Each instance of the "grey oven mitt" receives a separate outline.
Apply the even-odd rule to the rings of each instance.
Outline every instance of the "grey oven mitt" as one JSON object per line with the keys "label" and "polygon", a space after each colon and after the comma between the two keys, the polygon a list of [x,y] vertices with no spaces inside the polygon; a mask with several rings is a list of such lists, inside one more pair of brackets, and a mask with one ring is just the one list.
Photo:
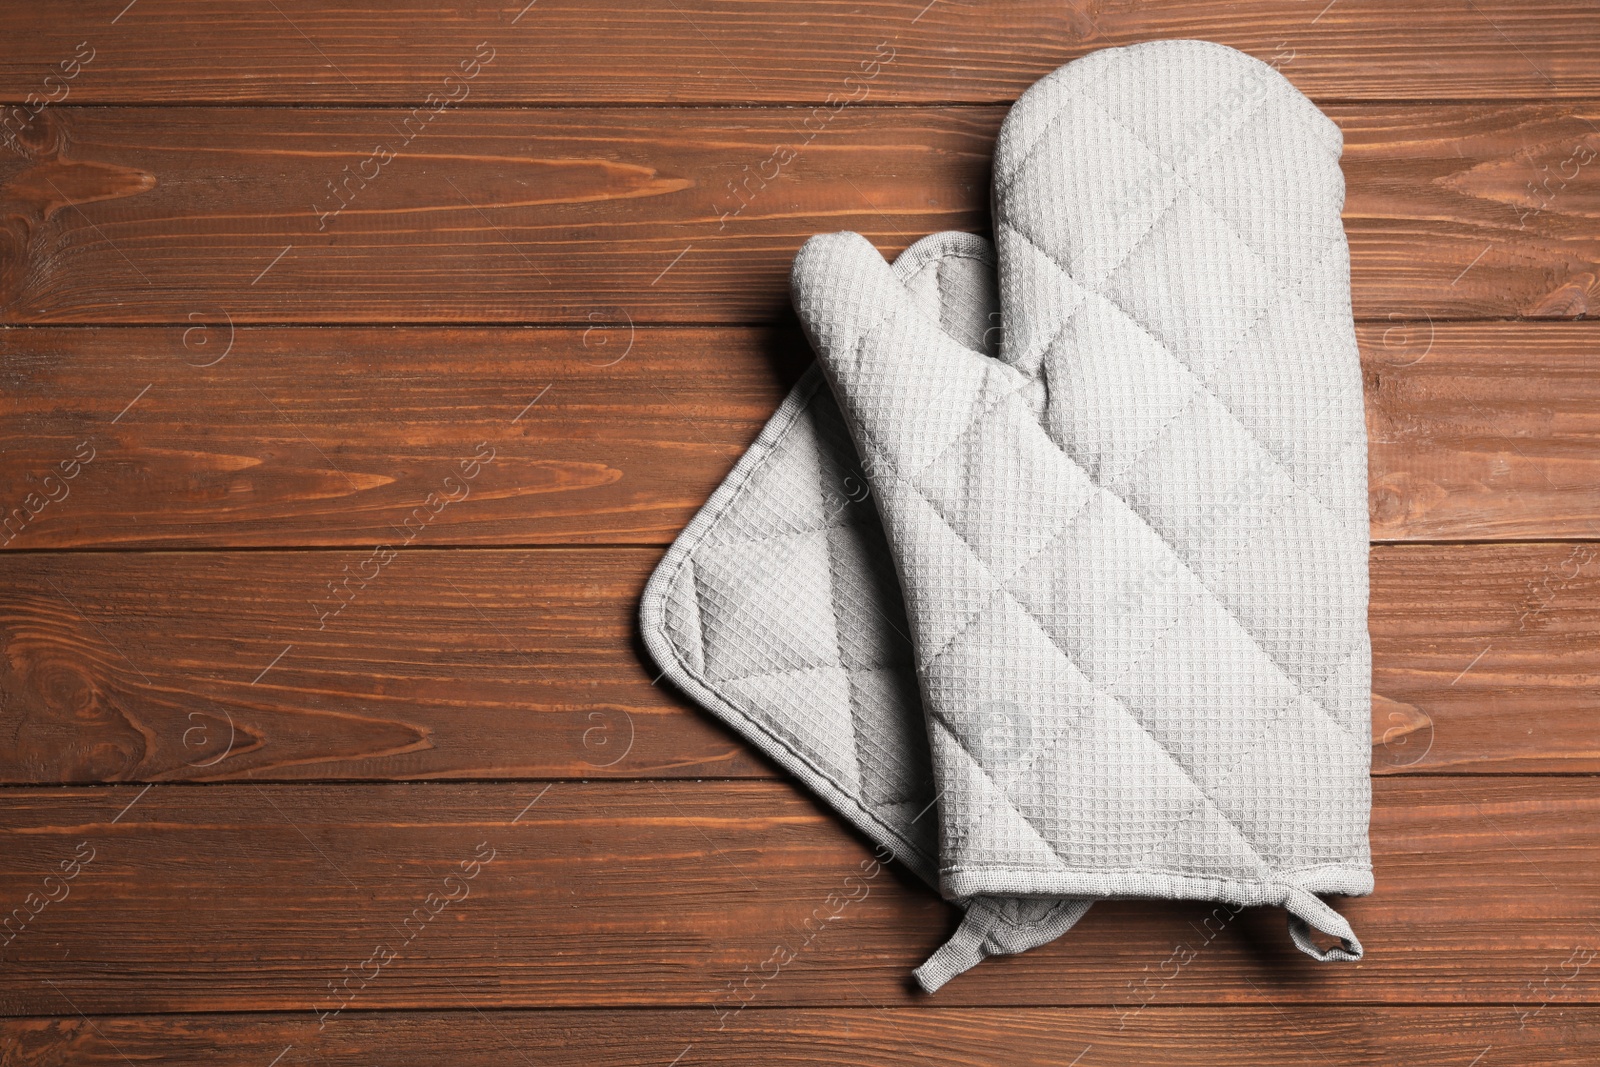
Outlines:
{"label": "grey oven mitt", "polygon": [[[762,745],[881,843],[904,836],[903,859],[925,874],[930,853],[914,809],[926,794],[938,812],[937,881],[945,896],[970,908],[956,936],[917,973],[929,989],[988,955],[1049,940],[1099,896],[1187,898],[1287,908],[1294,943],[1318,959],[1360,958],[1354,932],[1317,894],[1371,891],[1368,845],[1365,440],[1349,290],[1337,129],[1272,69],[1240,53],[1203,42],[1164,42],[1096,53],[1059,70],[1027,92],[1004,123],[997,150],[994,201],[1005,337],[999,355],[931,309],[911,271],[891,268],[856,234],[813,238],[794,263],[795,301],[839,404],[854,456],[829,410],[815,433],[833,459],[795,460],[791,475],[733,476],[669,555],[645,599],[645,631],[654,655],[702,703],[734,705],[754,734],[778,718],[806,736]],[[808,475],[845,456],[835,478],[851,477],[876,506],[882,526],[853,521],[875,550],[840,558],[825,496],[801,489]],[[797,572],[788,538],[821,523],[830,534],[809,565],[830,569],[829,600],[819,608],[768,576]],[[858,677],[856,658],[884,648],[852,637],[901,630],[899,670]],[[744,562],[712,542],[740,505],[738,483],[767,490],[746,505]],[[931,790],[883,788],[931,760]],[[1326,950],[1310,939],[1313,927],[1339,940]],[[905,727],[919,703],[926,737]],[[780,544],[764,572],[758,543]],[[728,698],[759,676],[758,693]]]}
{"label": "grey oven mitt", "polygon": [[[1273,69],[1235,50],[1200,42],[1163,42],[1093,53],[1032,86],[1006,118],[995,152],[994,201],[1004,335],[999,359],[956,341],[925,315],[867,241],[852,233],[812,238],[793,264],[794,299],[869,474],[906,606],[939,794],[941,891],[954,901],[993,894],[1183,898],[1286,907],[1295,943],[1317,958],[1359,958],[1360,946],[1347,922],[1314,894],[1370,892],[1366,461],[1361,380],[1351,312],[1338,129]],[[1340,941],[1325,951],[1310,939],[1312,927]]]}
{"label": "grey oven mitt", "polygon": [[[666,554],[649,582],[641,604],[641,627],[646,646],[666,677],[802,782],[878,846],[937,889],[935,789],[905,612],[867,477],[819,367],[813,367],[796,385],[750,449]],[[920,240],[898,258],[892,271],[912,302],[956,342],[990,352],[1000,332],[993,249],[986,240],[964,233],[941,233]],[[986,955],[1023,951],[1061,935],[1088,909],[1088,900],[973,898],[961,929],[964,965],[924,967],[917,976],[930,990]]]}

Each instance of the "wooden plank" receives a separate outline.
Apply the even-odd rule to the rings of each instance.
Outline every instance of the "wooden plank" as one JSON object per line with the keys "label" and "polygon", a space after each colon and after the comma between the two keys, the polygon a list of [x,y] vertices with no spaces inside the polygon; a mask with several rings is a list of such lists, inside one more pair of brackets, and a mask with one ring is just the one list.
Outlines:
{"label": "wooden plank", "polygon": [[684,1065],[809,1065],[823,1061],[873,1067],[900,1065],[1067,1067],[1073,1062],[1100,1067],[1216,1067],[1276,1067],[1288,1063],[1331,1061],[1351,1067],[1464,1067],[1480,1056],[1479,1067],[1590,1067],[1600,1050],[1600,1011],[1586,1007],[1466,1008],[1305,1006],[1147,1009],[1134,1021],[1109,1008],[943,1008],[934,1001],[886,1010],[868,1006],[847,986],[840,987],[841,1009],[746,1010],[719,1028],[703,1009],[352,1013],[323,1030],[302,1015],[266,1014],[31,1018],[0,1021],[0,1045],[16,1062],[121,1067],[132,1062],[204,1062],[215,1067],[261,1067],[281,1055],[280,1066],[364,1067],[374,1063],[498,1067],[535,1049],[539,1067],[622,1067],[669,1063],[676,1054]]}
{"label": "wooden plank", "polygon": [[[669,544],[749,444],[811,355],[797,329],[640,329],[600,319],[587,329],[229,328],[225,322],[181,328],[52,328],[0,331],[0,517],[0,548],[371,546],[383,540],[482,441],[496,450],[492,472],[429,524],[430,544]],[[1592,324],[1430,324],[1425,321],[1366,325],[1358,331],[1366,364],[1374,539],[1600,538],[1600,334]],[[64,482],[58,466],[79,454],[94,456],[82,476]]]}
{"label": "wooden plank", "polygon": [[429,535],[424,525],[410,547],[397,535],[385,552],[196,554],[22,555],[1,564],[7,656],[0,660],[5,779],[29,782],[252,776],[310,778],[747,775],[770,773],[733,737],[655,687],[635,635],[637,598],[657,552],[435,552],[420,547]]}
{"label": "wooden plank", "polygon": [[1600,705],[1594,685],[1600,646],[1600,544],[1579,543],[1517,546],[1448,546],[1376,548],[1372,554],[1369,624],[1374,652],[1374,772],[1471,770],[1481,772],[1594,772],[1600,765]]}
{"label": "wooden plank", "polygon": [[[338,552],[12,554],[0,559],[0,758],[0,781],[29,783],[232,778],[324,778],[773,776],[775,771],[693,705],[651,683],[656,676],[635,637],[638,596],[659,554],[652,550],[433,551],[413,544],[380,568],[366,549]],[[1600,767],[1600,703],[1592,683],[1600,668],[1600,545],[1547,544],[1382,548],[1373,552],[1371,625],[1374,647],[1373,767],[1376,773],[1596,772]],[[326,583],[356,575],[335,600]]]}
{"label": "wooden plank", "polygon": [[[0,544],[12,549],[106,546],[366,546],[383,541],[484,442],[495,457],[460,502],[435,514],[426,535],[433,544],[670,543],[757,434],[811,356],[799,329],[632,329],[625,320],[598,322],[586,329],[229,329],[225,323],[191,328],[53,328],[0,331],[0,483],[11,511],[34,490],[34,508],[0,521]],[[59,503],[46,497],[43,478],[65,459],[91,449],[95,458],[71,483],[50,482]]]}
{"label": "wooden plank", "polygon": [[[563,783],[537,788],[527,784],[284,785],[8,790],[0,818],[0,899],[27,909],[0,971],[0,1013],[61,1015],[69,1001],[87,1015],[178,1011],[277,1010],[307,1013],[331,1027],[358,1009],[622,1006],[698,1007],[708,1026],[742,1007],[922,1004],[906,975],[951,930],[953,912],[929,890],[871,862],[869,848],[784,783],[684,782]],[[1067,938],[1019,957],[991,962],[940,991],[938,1005],[1100,1006],[1138,1017],[1168,1005],[1516,1004],[1555,1010],[1599,1002],[1600,847],[1590,829],[1600,814],[1600,782],[1590,778],[1422,778],[1376,780],[1372,839],[1378,893],[1340,903],[1368,950],[1360,965],[1321,966],[1291,947],[1281,911],[1133,901],[1100,903]]]}
{"label": "wooden plank", "polygon": [[[1343,0],[1331,9],[1292,0],[1104,2],[1000,0],[982,6],[909,0],[840,9],[815,0],[685,1],[651,9],[623,0],[550,0],[440,5],[410,0],[382,4],[285,0],[259,5],[146,0],[119,17],[126,0],[71,0],[48,11],[13,6],[0,15],[0,33],[9,44],[0,66],[0,100],[65,98],[92,103],[164,102],[419,102],[487,41],[495,58],[470,85],[473,103],[821,102],[827,95],[870,91],[872,98],[897,103],[1008,101],[1053,67],[1094,49],[1164,37],[1203,37],[1244,49],[1280,67],[1313,96],[1342,99],[1532,98],[1593,95],[1600,87],[1592,46],[1593,9],[1575,0],[1520,4],[1504,0],[1434,3]],[[87,40],[89,60],[71,80],[43,82]],[[890,61],[862,68],[883,47]]]}
{"label": "wooden plank", "polygon": [[[787,314],[787,274],[794,251],[813,232],[855,228],[892,253],[931,230],[980,228],[985,224],[990,151],[1003,109],[842,107],[836,110],[576,109],[441,112],[60,107],[45,110],[26,134],[31,153],[0,168],[0,316],[9,323],[377,322],[738,323],[770,321]],[[1337,106],[1329,112],[1346,130],[1347,217],[1357,315],[1371,320],[1580,316],[1600,292],[1600,243],[1591,221],[1600,207],[1595,105]]]}
{"label": "wooden plank", "polygon": [[1600,209],[1600,109],[1580,105],[1556,110],[1512,106],[1427,109],[1340,108],[1329,111],[1345,132],[1346,224],[1352,251],[1352,287],[1358,315],[1389,321],[1508,316],[1574,318],[1592,312],[1600,298],[1600,238],[1593,221]]}
{"label": "wooden plank", "polygon": [[1576,324],[1432,324],[1422,320],[1358,328],[1363,353],[1369,437],[1369,492],[1373,539],[1384,541],[1519,538],[1600,538],[1600,379],[1594,370],[1600,357],[1600,333]]}

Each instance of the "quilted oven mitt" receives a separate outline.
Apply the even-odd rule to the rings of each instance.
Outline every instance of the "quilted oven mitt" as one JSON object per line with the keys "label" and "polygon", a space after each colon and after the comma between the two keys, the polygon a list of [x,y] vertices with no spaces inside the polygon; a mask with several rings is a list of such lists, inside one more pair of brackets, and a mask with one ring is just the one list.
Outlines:
{"label": "quilted oven mitt", "polygon": [[[937,888],[936,794],[905,611],[867,476],[819,367],[813,367],[796,385],[750,449],[667,553],[649,582],[641,604],[641,632],[654,661],[676,685],[796,777],[885,852]],[[892,270],[907,300],[956,342],[979,351],[993,351],[999,319],[993,249],[986,240],[960,232],[924,237],[897,259]],[[1021,951],[1058,937],[1089,907],[1089,901],[976,897],[966,902],[962,937],[980,947],[971,957]],[[932,989],[955,971],[923,969],[918,977]]]}
{"label": "quilted oven mitt", "polygon": [[[1316,895],[1370,893],[1366,465],[1361,383],[1351,315],[1338,129],[1272,68],[1209,42],[1161,42],[1100,52],[1063,67],[1031,88],[1008,115],[997,143],[993,197],[1004,335],[999,359],[958,341],[929,316],[864,238],[850,233],[813,237],[793,264],[794,298],[868,474],[903,596],[938,793],[940,889],[956,902],[987,895],[1178,898],[1285,907],[1294,943],[1318,959],[1358,959],[1362,949],[1347,922]],[[974,961],[972,939],[961,932],[932,964],[954,971]],[[1313,927],[1339,942],[1326,950],[1311,939]]]}
{"label": "quilted oven mitt", "polygon": [[[949,783],[933,784],[913,656],[912,633],[893,571],[893,555],[871,501],[883,476],[871,450],[858,458],[835,403],[814,372],[802,380],[731,476],[669,552],[649,585],[642,607],[644,639],[666,675],[817,792],[849,821],[932,883],[940,877],[928,814],[938,799],[946,839],[965,840],[962,819],[947,811]],[[1163,66],[1162,50],[1184,51],[1186,68],[1166,72],[1174,81],[1213,78],[1230,68],[1265,85],[1261,92],[1279,103],[1277,121],[1298,134],[1283,148],[1291,158],[1310,140],[1336,160],[1339,135],[1301,98],[1258,63],[1214,45],[1174,43],[1100,54],[1063,69],[1023,99],[1002,135],[1003,147],[1062,117],[1061,85],[1042,103],[1045,87],[1069,78],[1106,93],[1131,85],[1136,95],[1145,90],[1145,77],[1128,66]],[[910,312],[974,356],[991,354],[998,335],[987,246],[976,238],[946,234],[922,240],[896,262],[884,316]],[[1059,936],[1088,908],[1089,897],[1052,895],[961,897],[968,914],[951,942],[916,973],[929,990],[988,955],[1019,951]],[[1008,697],[1004,685],[953,704],[946,689],[937,707],[961,720],[964,744],[991,757],[1038,761],[1027,739],[1047,733],[1054,720]],[[1136,222],[1169,206],[1138,202],[1160,194],[1158,164],[1184,175],[1176,150],[1131,174],[1113,139],[1076,162],[1078,184],[1099,179],[1083,202],[1092,211],[1121,185],[1122,211]],[[1323,167],[1338,264],[1321,299],[1331,307],[1339,350],[1329,362],[1340,389],[1356,389],[1341,235],[1337,230],[1339,176],[1331,161]],[[1348,929],[1308,893],[1325,886],[1352,892],[1371,887],[1365,861],[1365,775],[1345,813],[1363,825],[1344,879],[1336,863],[1325,881],[1301,882],[1295,901],[1324,928],[1342,934]],[[1274,899],[1279,888],[1225,885],[1219,893],[1183,872],[1156,885],[1146,876],[1125,895],[1201,896],[1252,903]],[[1145,586],[1182,583],[1175,551],[1149,570],[1124,561],[1109,603],[1140,615]],[[1330,674],[1319,690],[1366,727],[1365,643],[1336,675]],[[810,247],[796,267],[797,301],[804,311],[814,266],[829,274],[837,237]],[[1209,102],[1167,114],[1168,137],[1182,141],[1207,131],[1175,129],[1184,120],[1204,124],[1227,103],[1213,86]],[[1351,456],[1328,476],[1355,478],[1348,493],[1364,501],[1358,390]],[[1209,520],[1214,509],[1255,501],[1264,488],[1240,480],[1230,491],[1203,501],[1197,518]],[[1076,399],[1126,410],[1138,399],[1126,381],[1117,390]],[[1035,351],[1031,378],[1070,381]],[[1352,425],[1336,398],[1317,417],[1335,427]],[[941,766],[948,763],[949,730],[930,725]],[[1281,398],[1264,386],[1262,415],[1283,419]],[[1039,322],[1011,313],[1009,359],[1017,353],[1017,330]],[[858,247],[844,256],[865,255],[867,278],[885,271],[876,254]],[[1056,230],[1075,223],[1060,210],[1067,182],[1055,183]],[[1144,111],[1118,117],[1131,132],[1141,113],[1160,118],[1161,105],[1146,100]],[[928,380],[943,364],[932,356],[906,381]],[[1077,627],[1106,629],[1083,600]],[[1364,569],[1345,592],[1355,606],[1364,598]],[[1360,951],[1351,936],[1325,957],[1342,959]],[[1299,918],[1290,923],[1298,944],[1317,955]],[[1019,304],[1014,276],[1008,279],[1008,311]],[[969,818],[974,810],[964,788],[956,796]],[[1289,377],[1288,367],[1267,366],[1270,376]],[[1359,546],[1365,552],[1364,508],[1361,504]],[[1087,781],[1103,782],[1113,771],[1104,767]],[[1299,761],[1318,759],[1318,751],[1297,751]],[[1088,68],[1096,62],[1113,67],[1094,76]],[[811,331],[819,340],[828,332],[825,320]],[[1297,427],[1279,425],[1292,442]],[[1075,220],[1086,233],[1097,221]]]}

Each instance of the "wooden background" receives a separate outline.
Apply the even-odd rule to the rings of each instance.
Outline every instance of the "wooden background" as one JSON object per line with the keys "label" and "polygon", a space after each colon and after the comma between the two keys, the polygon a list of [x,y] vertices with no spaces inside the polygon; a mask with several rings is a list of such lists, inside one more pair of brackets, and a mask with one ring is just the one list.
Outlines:
{"label": "wooden background", "polygon": [[[1600,297],[1600,10],[1589,0],[990,0],[538,0],[534,2],[67,0],[0,7],[0,543],[0,1064],[434,1064],[1413,1064],[1475,1067],[1595,1063],[1600,1038],[1600,330],[1587,317]],[[661,552],[751,440],[808,358],[784,303],[788,260],[812,232],[856,228],[891,254],[933,229],[985,229],[989,154],[1007,103],[1055,66],[1099,47],[1183,35],[1230,43],[1275,64],[1344,128],[1350,238],[1371,439],[1376,894],[1345,906],[1369,953],[1361,964],[1316,966],[1290,948],[1279,913],[1214,922],[1199,905],[1103,904],[1060,943],[982,967],[930,999],[910,992],[906,974],[954,925],[953,910],[893,871],[812,934],[805,925],[870,850],[710,717],[653,683],[633,621],[639,590]],[[465,497],[433,510],[460,460],[486,456]]]}

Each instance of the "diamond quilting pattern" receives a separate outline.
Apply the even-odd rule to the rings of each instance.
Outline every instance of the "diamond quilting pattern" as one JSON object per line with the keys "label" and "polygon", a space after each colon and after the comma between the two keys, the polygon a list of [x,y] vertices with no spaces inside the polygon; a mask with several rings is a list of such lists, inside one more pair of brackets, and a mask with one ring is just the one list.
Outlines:
{"label": "diamond quilting pattern", "polygon": [[1198,42],[1161,42],[1087,56],[1032,88],[1002,128],[994,175],[1006,331],[998,361],[982,287],[946,286],[948,259],[912,250],[893,273],[853,234],[813,239],[795,260],[795,300],[839,401],[792,399],[653,578],[644,613],[652,651],[670,634],[676,678],[878,840],[893,840],[916,868],[971,905],[963,931],[918,973],[929,989],[988,953],[1020,950],[1061,933],[1095,895],[1156,895],[1280,903],[1360,957],[1350,928],[1308,893],[1370,891],[1368,843],[1365,437],[1349,304],[1338,131],[1274,71],[1231,50]]}
{"label": "diamond quilting pattern", "polygon": [[789,560],[799,559],[804,568],[826,575],[829,567],[828,537],[824,530],[726,545],[721,552],[698,561],[695,572],[699,600],[725,606],[721,611],[700,610],[709,675],[720,682],[780,670],[801,670],[818,667],[840,667],[830,589],[825,583],[788,583],[786,598],[754,601],[737,595],[748,573],[779,573]]}
{"label": "diamond quilting pattern", "polygon": [[[1359,863],[1337,825],[1322,839],[1292,830],[1296,820],[1319,825],[1281,782],[1314,778],[1303,796],[1335,796],[1364,813],[1353,760],[1310,758],[1332,746],[1346,754],[1360,746],[1349,710],[1325,708],[1331,674],[1364,651],[1364,541],[1346,520],[1358,482],[1350,469],[1360,437],[1353,339],[1343,308],[1342,185],[1326,131],[1275,73],[1196,49],[1165,67],[1107,61],[1069,67],[1028,94],[1002,131],[996,204],[1009,365],[1042,383],[1043,412],[1008,397],[990,404],[953,342],[859,307],[847,361],[831,360],[828,337],[817,337],[858,443],[872,461],[918,644],[936,774],[950,785],[942,808],[946,873],[990,869],[1005,886],[1018,870],[1049,873],[1112,869],[1250,881],[1326,862],[1332,853]],[[1004,699],[1017,715],[1003,744],[983,733],[983,695]],[[1299,180],[1247,181],[1255,167],[1302,168]],[[905,376],[923,383],[913,406],[893,382]],[[1259,773],[1260,762],[1290,768],[1290,778]],[[898,446],[912,424],[918,428],[914,451]]]}
{"label": "diamond quilting pattern", "polygon": [[[645,609],[644,630],[664,668],[753,743],[797,772],[854,823],[932,881],[936,874],[936,794],[906,611],[869,477],[837,405],[815,371],[790,396],[766,432],[665,560],[652,582],[659,606]],[[977,238],[946,233],[914,247],[901,274],[919,306],[963,340],[984,342],[997,321],[992,251]]]}

